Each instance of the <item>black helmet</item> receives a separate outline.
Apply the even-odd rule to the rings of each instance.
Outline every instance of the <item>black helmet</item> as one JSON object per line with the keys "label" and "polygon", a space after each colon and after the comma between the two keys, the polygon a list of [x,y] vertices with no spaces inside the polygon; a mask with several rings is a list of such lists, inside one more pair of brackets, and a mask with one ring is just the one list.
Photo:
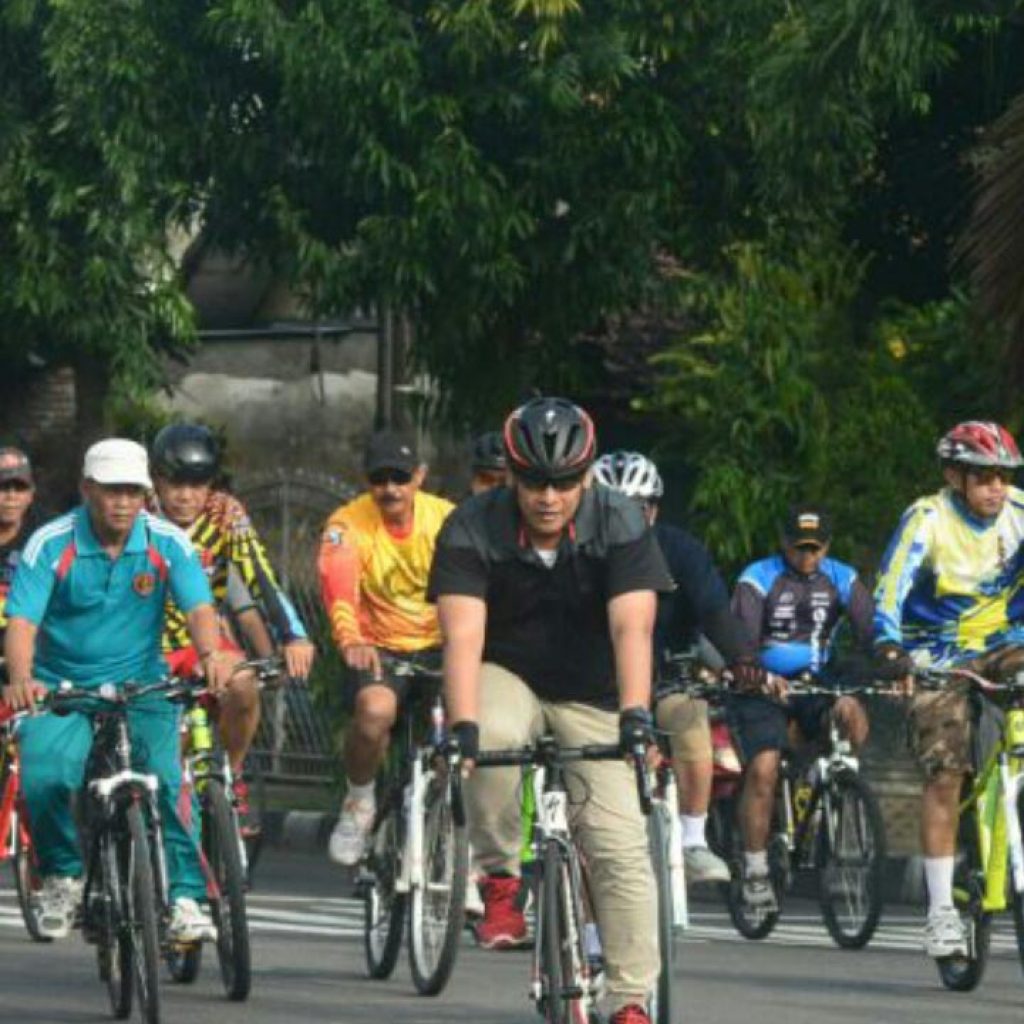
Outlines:
{"label": "black helmet", "polygon": [[219,449],[213,433],[206,427],[194,424],[172,424],[161,429],[154,440],[151,453],[151,464],[155,474],[174,481],[208,482],[214,479],[219,469]]}
{"label": "black helmet", "polygon": [[475,438],[473,445],[471,467],[473,471],[501,471],[505,470],[507,463],[501,431],[491,431],[482,434]]}
{"label": "black helmet", "polygon": [[529,401],[514,411],[507,419],[504,430],[504,444],[510,468],[517,474],[528,478],[558,480],[580,475],[588,468],[594,457],[596,437],[593,421],[584,410],[567,399],[554,397],[540,397]]}

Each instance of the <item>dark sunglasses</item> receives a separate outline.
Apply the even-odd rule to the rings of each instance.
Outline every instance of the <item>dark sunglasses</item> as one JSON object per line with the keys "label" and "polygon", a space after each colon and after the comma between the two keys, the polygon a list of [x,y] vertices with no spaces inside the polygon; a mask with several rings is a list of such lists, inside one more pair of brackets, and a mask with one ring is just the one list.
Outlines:
{"label": "dark sunglasses", "polygon": [[558,492],[563,493],[570,491],[581,485],[585,474],[580,474],[565,478],[553,479],[516,474],[517,478],[525,489],[534,492],[542,492],[550,487]]}
{"label": "dark sunglasses", "polygon": [[814,554],[821,552],[824,548],[824,545],[816,542],[804,542],[791,545],[794,549],[800,552]]}
{"label": "dark sunglasses", "polygon": [[0,481],[0,491],[18,492],[23,493],[31,490],[32,485],[22,480],[9,480],[5,481]]}
{"label": "dark sunglasses", "polygon": [[411,482],[413,475],[410,471],[398,469],[386,468],[374,470],[374,471],[368,474],[368,479],[371,486],[379,487],[391,484],[402,486],[409,484]]}

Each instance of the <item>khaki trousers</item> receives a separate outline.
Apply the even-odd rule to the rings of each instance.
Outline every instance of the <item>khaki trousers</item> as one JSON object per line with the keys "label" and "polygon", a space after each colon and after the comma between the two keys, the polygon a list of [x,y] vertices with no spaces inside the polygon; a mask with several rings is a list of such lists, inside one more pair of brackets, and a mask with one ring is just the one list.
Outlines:
{"label": "khaki trousers", "polygon": [[[656,938],[656,892],[651,866],[646,825],[639,806],[633,770],[624,761],[575,763],[565,770],[572,830],[585,858],[605,960],[609,1014],[632,1002],[644,1005],[657,980],[659,961]],[[493,663],[482,666],[480,687],[480,749],[519,748],[549,731],[565,747],[618,742],[618,714],[579,703],[541,702],[520,678]],[[521,834],[520,805],[520,774],[517,768],[488,768],[475,771],[466,788],[471,842],[482,870],[518,875]]]}

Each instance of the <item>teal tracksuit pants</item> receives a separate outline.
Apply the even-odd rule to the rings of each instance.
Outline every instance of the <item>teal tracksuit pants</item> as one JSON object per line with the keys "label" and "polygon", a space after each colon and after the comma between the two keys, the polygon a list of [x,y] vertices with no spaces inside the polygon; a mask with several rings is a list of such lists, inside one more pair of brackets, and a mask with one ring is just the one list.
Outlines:
{"label": "teal tracksuit pants", "polygon": [[[18,735],[23,790],[41,876],[80,876],[84,872],[77,834],[69,800],[82,786],[86,761],[93,737],[89,715],[75,712],[64,716],[44,714],[23,720]],[[206,899],[206,887],[195,845],[177,812],[182,787],[178,709],[161,700],[129,708],[128,719],[134,769],[155,774],[159,781],[158,797],[163,826],[171,899],[190,897],[200,900]]]}

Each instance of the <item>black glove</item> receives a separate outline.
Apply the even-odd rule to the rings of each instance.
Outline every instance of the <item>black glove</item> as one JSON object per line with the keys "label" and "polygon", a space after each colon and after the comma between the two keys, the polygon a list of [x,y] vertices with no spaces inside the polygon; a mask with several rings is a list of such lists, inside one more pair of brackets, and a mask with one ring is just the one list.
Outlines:
{"label": "black glove", "polygon": [[892,643],[884,643],[877,646],[874,653],[874,670],[879,679],[886,681],[898,681],[910,674],[914,668],[914,664],[908,653],[899,645]]}
{"label": "black glove", "polygon": [[650,712],[647,708],[638,706],[621,710],[619,717],[619,742],[620,748],[624,754],[633,753],[639,747],[645,751],[654,741],[653,721]]}
{"label": "black glove", "polygon": [[767,673],[756,657],[749,655],[743,655],[730,664],[727,669],[737,690],[748,693],[759,693],[763,691],[767,682]]}
{"label": "black glove", "polygon": [[464,760],[475,760],[479,753],[479,724],[471,721],[459,721],[450,726],[447,746],[449,752],[458,752]]}

